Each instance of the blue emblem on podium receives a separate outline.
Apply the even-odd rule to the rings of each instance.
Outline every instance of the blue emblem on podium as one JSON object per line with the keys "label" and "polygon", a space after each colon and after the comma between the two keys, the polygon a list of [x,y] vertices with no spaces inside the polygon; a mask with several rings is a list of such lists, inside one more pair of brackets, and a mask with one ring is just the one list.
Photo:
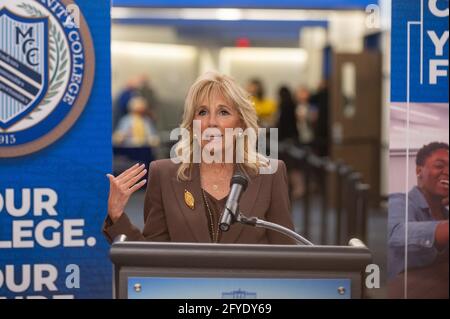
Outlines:
{"label": "blue emblem on podium", "polygon": [[222,295],[222,299],[256,299],[257,297],[257,293],[255,292],[248,292],[239,288],[240,289],[229,292],[223,292]]}

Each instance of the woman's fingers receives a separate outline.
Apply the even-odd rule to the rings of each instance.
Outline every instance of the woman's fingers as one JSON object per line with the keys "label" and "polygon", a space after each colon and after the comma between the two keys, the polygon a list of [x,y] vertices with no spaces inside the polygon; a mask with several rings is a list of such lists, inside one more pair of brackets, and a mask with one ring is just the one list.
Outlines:
{"label": "woman's fingers", "polygon": [[129,191],[131,192],[129,193],[133,193],[141,188],[145,185],[146,181],[146,179],[143,180],[136,184],[132,187],[131,187]]}
{"label": "woman's fingers", "polygon": [[117,180],[120,181],[126,178],[130,175],[134,173],[137,170],[143,166],[138,164],[137,164],[133,165],[133,166],[126,170],[116,177]]}
{"label": "woman's fingers", "polygon": [[146,175],[147,171],[146,169],[145,169],[140,172],[140,173],[133,177],[131,177],[126,181],[124,181],[124,186],[129,188],[131,187],[143,177]]}
{"label": "woman's fingers", "polygon": [[138,184],[138,181],[146,175],[147,171],[144,164],[140,165],[136,164],[131,167],[118,176],[116,177],[110,174],[105,175],[109,178],[111,188],[110,193],[113,199],[120,199],[121,202],[124,198],[128,198],[131,194],[146,184],[146,180],[140,181]]}
{"label": "woman's fingers", "polygon": [[144,164],[140,165],[137,163],[116,177],[116,180],[121,181],[131,175],[135,174],[136,171],[141,170],[146,166]]}
{"label": "woman's fingers", "polygon": [[144,176],[147,171],[144,166],[140,166],[138,169],[134,170],[131,172],[126,176],[118,180],[119,185],[128,189],[130,187],[140,179]]}
{"label": "woman's fingers", "polygon": [[116,177],[115,177],[111,174],[106,174],[107,178],[109,179],[110,185],[110,190],[115,184],[116,186]]}

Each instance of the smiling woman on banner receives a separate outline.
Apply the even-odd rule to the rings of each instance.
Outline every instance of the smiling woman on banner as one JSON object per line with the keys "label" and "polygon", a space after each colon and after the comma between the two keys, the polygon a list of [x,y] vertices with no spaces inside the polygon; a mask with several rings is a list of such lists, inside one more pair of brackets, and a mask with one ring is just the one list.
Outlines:
{"label": "smiling woman on banner", "polygon": [[234,173],[238,172],[246,176],[249,181],[247,189],[243,194],[240,201],[240,211],[248,217],[253,216],[293,229],[285,164],[281,161],[269,160],[256,152],[255,141],[258,134],[257,115],[247,92],[243,89],[230,77],[213,72],[208,72],[200,77],[191,87],[186,98],[183,119],[180,128],[183,134],[171,159],[157,160],[150,164],[144,207],[144,228],[142,232],[131,223],[124,211],[130,195],[145,185],[146,180],[140,181],[147,173],[143,165],[135,165],[116,177],[108,175],[110,182],[110,191],[108,203],[108,214],[103,227],[104,234],[111,241],[120,234],[125,234],[129,240],[218,243],[272,244],[295,244],[290,239],[273,231],[234,224],[228,232],[220,232],[219,223],[230,189],[230,181]]}

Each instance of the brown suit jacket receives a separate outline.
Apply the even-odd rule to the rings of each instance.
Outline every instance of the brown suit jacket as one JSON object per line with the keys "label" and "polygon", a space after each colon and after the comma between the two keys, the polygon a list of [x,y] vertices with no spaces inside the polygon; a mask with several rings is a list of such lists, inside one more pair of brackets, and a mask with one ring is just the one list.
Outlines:
{"label": "brown suit jacket", "polygon": [[[161,241],[211,243],[208,227],[206,214],[202,199],[199,165],[194,165],[190,181],[179,181],[176,176],[179,165],[174,163],[169,159],[164,159],[151,162],[149,171],[148,182],[144,206],[144,218],[145,224],[142,232],[132,224],[125,213],[113,224],[108,217],[103,226],[103,232],[110,242],[118,235],[125,234],[128,240],[141,241]],[[278,168],[275,174],[260,174],[250,178],[247,190],[243,193],[240,203],[240,211],[248,217],[253,216],[288,227],[293,230],[286,169],[284,162],[278,160]],[[295,244],[291,239],[272,231],[239,224],[233,224],[228,232],[222,233],[220,243],[263,244]],[[187,206],[184,199],[185,190],[189,191],[195,199],[195,204],[193,210]]]}

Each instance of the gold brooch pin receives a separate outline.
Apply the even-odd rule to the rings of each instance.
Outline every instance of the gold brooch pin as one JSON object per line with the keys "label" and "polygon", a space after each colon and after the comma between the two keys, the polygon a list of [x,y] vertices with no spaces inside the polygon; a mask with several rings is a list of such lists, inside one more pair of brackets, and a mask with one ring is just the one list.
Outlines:
{"label": "gold brooch pin", "polygon": [[184,195],[184,200],[186,204],[189,208],[193,210],[195,206],[195,201],[193,196],[189,191],[185,190]]}

